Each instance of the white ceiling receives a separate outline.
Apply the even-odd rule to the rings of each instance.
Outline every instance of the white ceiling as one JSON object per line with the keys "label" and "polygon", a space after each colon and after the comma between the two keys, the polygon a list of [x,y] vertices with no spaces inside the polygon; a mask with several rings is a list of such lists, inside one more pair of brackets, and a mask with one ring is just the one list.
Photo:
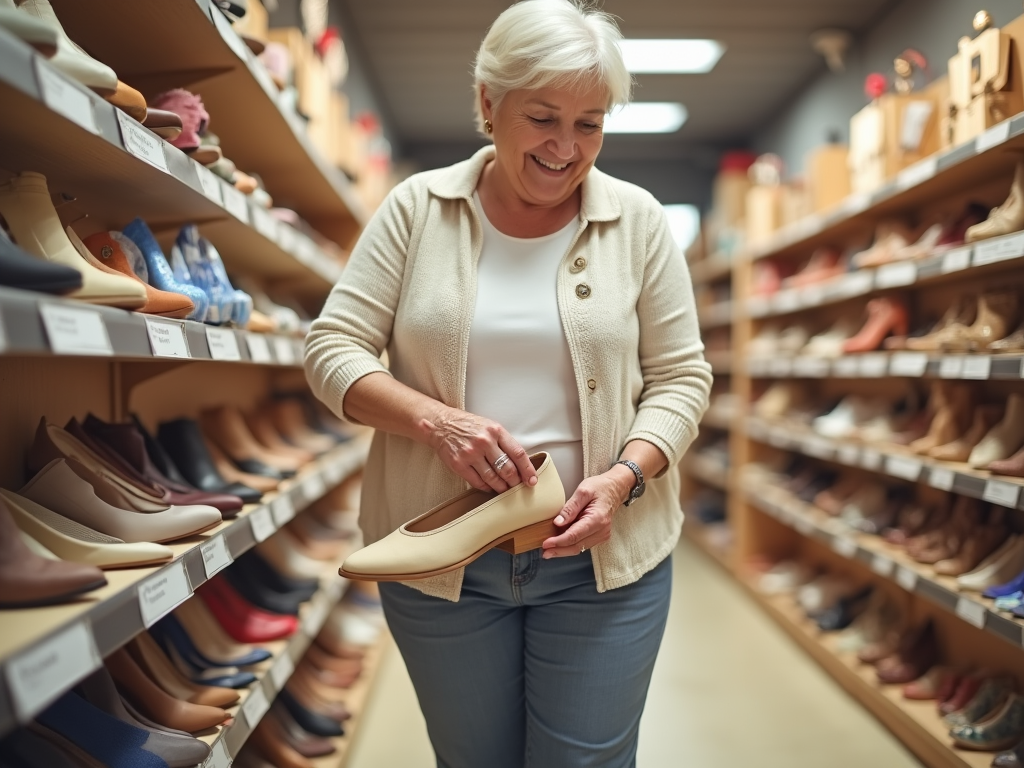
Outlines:
{"label": "white ceiling", "polygon": [[[712,73],[705,75],[638,75],[636,100],[679,100],[687,106],[690,116],[687,124],[667,141],[681,145],[721,145],[744,141],[779,113],[803,86],[825,68],[822,60],[808,45],[809,34],[822,27],[840,27],[857,34],[866,30],[893,4],[893,0],[605,0],[603,8],[619,17],[625,36],[637,38],[705,37],[723,40],[728,50]],[[475,141],[471,103],[471,70],[473,55],[490,23],[508,4],[508,0],[345,0],[351,25],[365,56],[368,73],[401,144],[422,147]],[[626,147],[636,138],[608,137]],[[647,142],[643,146],[664,146],[664,142]]]}

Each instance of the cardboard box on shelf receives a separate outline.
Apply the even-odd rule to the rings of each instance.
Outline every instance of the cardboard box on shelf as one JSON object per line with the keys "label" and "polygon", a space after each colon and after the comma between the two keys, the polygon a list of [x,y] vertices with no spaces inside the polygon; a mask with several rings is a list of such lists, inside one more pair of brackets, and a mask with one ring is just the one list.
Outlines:
{"label": "cardboard box on shelf", "polygon": [[746,247],[754,247],[769,239],[774,232],[781,226],[781,208],[782,186],[752,186],[749,190],[746,197]]}
{"label": "cardboard box on shelf", "polygon": [[805,162],[807,191],[812,211],[816,213],[831,209],[850,194],[850,173],[848,165],[848,149],[845,145],[827,144],[816,148],[810,152]]}
{"label": "cardboard box on shelf", "polygon": [[851,118],[849,159],[850,185],[853,193],[872,193],[903,169],[935,153],[941,146],[939,132],[941,104],[936,103],[935,89],[926,89],[908,94],[885,93]]}

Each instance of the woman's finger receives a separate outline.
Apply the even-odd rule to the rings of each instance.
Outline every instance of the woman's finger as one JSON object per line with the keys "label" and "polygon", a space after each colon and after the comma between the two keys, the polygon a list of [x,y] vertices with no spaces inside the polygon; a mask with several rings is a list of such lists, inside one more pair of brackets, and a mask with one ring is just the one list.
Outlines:
{"label": "woman's finger", "polygon": [[472,466],[480,477],[486,484],[488,490],[492,490],[498,493],[502,493],[510,487],[498,474],[485,457],[481,457],[478,461],[474,462]]}
{"label": "woman's finger", "polygon": [[[508,487],[512,487],[519,484],[522,481],[515,463],[509,457],[504,459],[501,463],[500,469],[496,470],[499,477],[507,483]],[[498,444],[492,457],[488,457],[492,466],[494,466],[499,458],[506,455]]]}
{"label": "woman's finger", "polygon": [[517,472],[519,480],[530,486],[536,485],[537,479],[536,470],[533,466],[525,449],[503,428],[498,443],[502,451],[508,455]]}
{"label": "woman's finger", "polygon": [[598,545],[606,541],[611,537],[606,533],[598,533],[590,536],[571,546],[553,548],[545,550],[543,556],[544,559],[550,559],[558,557],[570,557],[580,555]]}
{"label": "woman's finger", "polygon": [[578,545],[589,537],[600,533],[606,529],[610,529],[610,522],[601,521],[595,517],[587,516],[579,520],[562,533],[544,541],[542,545],[545,550],[565,547],[570,548]]}
{"label": "woman's finger", "polygon": [[577,489],[554,519],[555,525],[561,526],[568,525],[574,521],[582,511],[594,498],[592,493],[579,486]]}

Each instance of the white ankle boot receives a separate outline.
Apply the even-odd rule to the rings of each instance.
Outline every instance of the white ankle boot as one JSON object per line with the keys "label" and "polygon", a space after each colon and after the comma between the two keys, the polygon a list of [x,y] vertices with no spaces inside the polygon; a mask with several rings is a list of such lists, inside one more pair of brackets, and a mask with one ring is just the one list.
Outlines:
{"label": "white ankle boot", "polygon": [[17,9],[31,16],[51,27],[57,35],[57,51],[49,61],[53,66],[65,74],[104,96],[113,94],[117,87],[118,79],[113,69],[91,57],[67,36],[48,0],[25,0]]}

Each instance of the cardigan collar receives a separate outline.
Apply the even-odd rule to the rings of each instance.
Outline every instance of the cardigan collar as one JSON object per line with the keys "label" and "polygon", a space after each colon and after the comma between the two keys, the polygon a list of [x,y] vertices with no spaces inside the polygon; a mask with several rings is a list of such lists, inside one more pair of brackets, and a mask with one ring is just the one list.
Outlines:
{"label": "cardigan collar", "polygon": [[[478,151],[469,159],[435,172],[428,184],[429,191],[439,197],[447,199],[460,199],[471,200],[477,186],[484,167],[495,155],[494,145],[487,145]],[[607,176],[596,168],[592,168],[582,182],[581,218],[587,221],[598,222],[614,221],[621,216],[621,204]]]}

